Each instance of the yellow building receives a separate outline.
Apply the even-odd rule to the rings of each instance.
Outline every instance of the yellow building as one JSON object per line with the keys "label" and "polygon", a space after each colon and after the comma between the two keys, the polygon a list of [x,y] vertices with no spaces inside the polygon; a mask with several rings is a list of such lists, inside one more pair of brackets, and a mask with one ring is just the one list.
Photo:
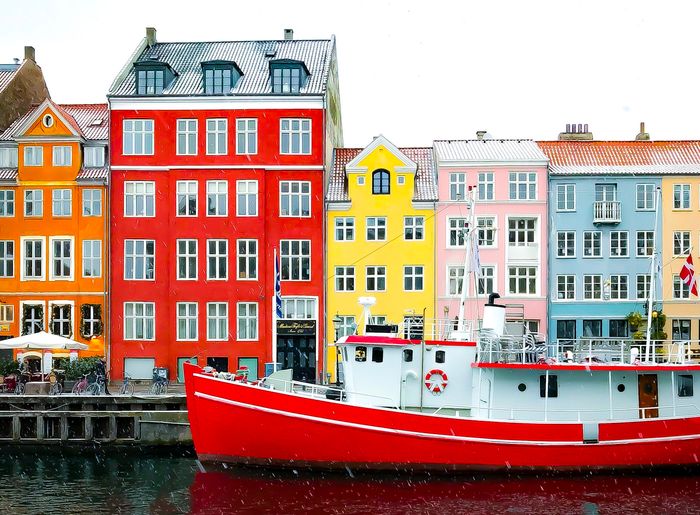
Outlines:
{"label": "yellow building", "polygon": [[[338,337],[352,333],[358,324],[360,333],[365,322],[361,318],[362,308],[358,302],[360,296],[374,297],[377,303],[372,307],[373,323],[400,324],[409,321],[415,336],[424,322],[426,332],[432,329],[431,322],[434,318],[435,287],[434,212],[437,195],[432,148],[398,148],[382,136],[378,136],[365,148],[339,148],[334,151],[333,169],[326,198],[327,214],[326,312],[328,333],[327,342],[334,342]],[[328,353],[328,370],[333,381],[336,374],[336,352],[332,346]]]}
{"label": "yellow building", "polygon": [[[665,330],[669,338],[675,340],[694,340],[693,347],[697,348],[700,337],[700,300],[689,292],[689,288],[680,279],[679,275],[690,251],[692,255],[697,277],[700,260],[700,175],[667,175],[662,178],[662,228],[661,235],[662,241],[663,284],[662,288],[663,310],[667,317]],[[677,142],[678,144],[687,143],[686,154],[691,153],[697,158],[700,154],[700,142]]]}

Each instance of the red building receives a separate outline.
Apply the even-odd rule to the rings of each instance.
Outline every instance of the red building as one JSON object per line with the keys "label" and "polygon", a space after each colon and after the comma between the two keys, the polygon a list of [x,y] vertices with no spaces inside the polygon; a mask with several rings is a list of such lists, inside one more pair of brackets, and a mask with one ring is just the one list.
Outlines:
{"label": "red building", "polygon": [[[111,362],[112,376],[150,377],[152,366],[169,367],[170,377],[181,376],[181,363],[190,358],[231,372],[246,364],[254,377],[264,374],[265,364],[277,361],[283,368],[293,368],[296,378],[321,378],[324,342],[324,232],[323,223],[324,171],[334,146],[342,145],[342,140],[335,40],[294,40],[290,29],[280,41],[158,43],[154,29],[147,29],[147,34],[115,80],[108,96],[111,119]],[[283,319],[276,321],[274,306],[274,249],[281,257]]]}

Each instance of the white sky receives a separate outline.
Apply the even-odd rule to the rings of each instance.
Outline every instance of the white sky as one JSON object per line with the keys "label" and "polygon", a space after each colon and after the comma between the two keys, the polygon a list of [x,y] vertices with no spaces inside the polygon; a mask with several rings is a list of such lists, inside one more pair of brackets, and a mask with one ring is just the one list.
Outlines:
{"label": "white sky", "polygon": [[22,57],[24,44],[34,46],[53,99],[61,103],[103,102],[110,83],[145,33],[145,26],[156,26],[160,41],[281,39],[284,27],[294,28],[296,39],[337,36],[345,146],[364,146],[380,132],[399,146],[426,145],[439,138],[474,138],[476,130],[485,129],[498,138],[555,139],[567,122],[588,123],[596,139],[633,139],[642,120],[653,139],[700,139],[700,119],[697,24],[700,2],[622,0],[554,1],[412,1],[257,0],[249,1],[71,0],[4,0],[0,6],[0,62],[11,63],[13,57]]}

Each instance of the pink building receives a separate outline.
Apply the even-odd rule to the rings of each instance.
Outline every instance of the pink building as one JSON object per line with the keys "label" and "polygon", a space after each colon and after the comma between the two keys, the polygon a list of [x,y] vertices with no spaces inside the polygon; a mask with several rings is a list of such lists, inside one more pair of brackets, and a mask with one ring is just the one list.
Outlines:
{"label": "pink building", "polygon": [[[477,188],[476,216],[479,229],[479,244],[482,277],[478,281],[478,303],[468,301],[467,306],[479,306],[485,302],[491,292],[498,292],[502,298],[498,303],[507,305],[507,319],[512,322],[523,322],[532,331],[547,335],[547,243],[548,239],[547,208],[547,158],[534,142],[529,140],[508,140],[479,139],[475,140],[440,140],[434,142],[435,156],[437,162],[439,197],[436,215],[437,219],[436,269],[437,317],[454,319],[458,313],[465,254],[463,232],[469,218],[469,210],[465,198],[470,186]],[[469,299],[474,300],[473,284],[469,289]],[[467,317],[474,315],[468,311]]]}

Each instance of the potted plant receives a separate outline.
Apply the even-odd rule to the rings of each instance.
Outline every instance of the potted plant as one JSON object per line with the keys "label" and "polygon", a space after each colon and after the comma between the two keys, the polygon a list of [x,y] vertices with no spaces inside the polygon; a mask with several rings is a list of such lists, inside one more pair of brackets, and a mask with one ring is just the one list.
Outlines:
{"label": "potted plant", "polygon": [[[644,323],[644,319],[640,312],[632,312],[627,315],[627,320],[630,327],[630,330],[634,333],[640,332],[639,327]],[[642,339],[635,336],[632,336],[636,339]]]}

